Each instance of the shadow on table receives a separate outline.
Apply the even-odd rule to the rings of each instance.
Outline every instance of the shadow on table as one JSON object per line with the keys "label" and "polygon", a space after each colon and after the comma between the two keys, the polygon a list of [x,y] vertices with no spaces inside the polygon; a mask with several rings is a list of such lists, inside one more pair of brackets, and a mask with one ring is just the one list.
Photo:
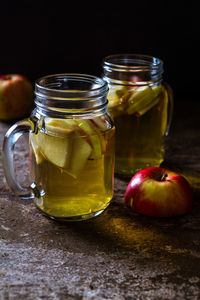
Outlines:
{"label": "shadow on table", "polygon": [[200,191],[196,190],[193,210],[186,215],[172,218],[155,218],[143,216],[133,212],[129,209],[125,207],[123,203],[119,203],[113,202],[107,210],[101,215],[93,219],[81,222],[59,223],[56,222],[57,229],[61,235],[65,235],[65,232],[68,236],[71,234],[76,237],[76,243],[84,246],[86,251],[102,251],[108,254],[113,253],[118,253],[118,255],[123,255],[129,253],[141,254],[145,256],[154,258],[171,256],[172,254],[176,256],[183,255],[184,257],[192,253],[197,253],[197,256],[200,256],[199,250],[200,240],[199,229],[200,231]]}

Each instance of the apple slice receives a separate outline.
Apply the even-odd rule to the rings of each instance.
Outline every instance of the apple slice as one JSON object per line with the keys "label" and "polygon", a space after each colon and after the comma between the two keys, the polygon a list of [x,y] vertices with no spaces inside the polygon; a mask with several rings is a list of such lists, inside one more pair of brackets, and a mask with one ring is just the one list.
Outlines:
{"label": "apple slice", "polygon": [[109,109],[111,109],[119,105],[120,101],[120,98],[118,94],[117,93],[119,89],[118,88],[109,86],[109,90],[108,97],[109,102],[108,105]]}
{"label": "apple slice", "polygon": [[112,87],[108,95],[109,104],[108,105],[109,109],[116,108],[119,110],[121,110],[123,109],[122,104],[126,104],[126,103],[129,99],[132,94],[132,92],[133,88],[129,88],[125,87],[124,86],[120,88],[118,86],[116,87]]}
{"label": "apple slice", "polygon": [[30,135],[30,143],[33,150],[34,156],[35,154],[36,163],[39,165],[44,159],[44,158],[39,149],[39,147],[36,141],[35,135],[36,134],[32,133]]}
{"label": "apple slice", "polygon": [[161,131],[162,135],[165,135],[167,130],[168,118],[168,108],[167,110],[168,105],[168,101],[169,101],[168,97],[168,93],[165,87],[163,85],[162,88],[162,92],[161,97],[163,114],[161,127]]}
{"label": "apple slice", "polygon": [[68,168],[72,150],[73,134],[73,132],[65,136],[57,136],[49,135],[45,133],[41,132],[39,132],[36,136],[36,140],[40,150],[45,157],[52,163],[57,166],[63,168]]}
{"label": "apple slice", "polygon": [[146,112],[145,108],[149,106],[151,109],[151,103],[158,95],[160,91],[161,87],[159,86],[152,86],[154,87],[148,86],[144,86],[136,88],[132,95],[129,99],[128,102],[129,102],[129,106],[127,110],[128,114],[132,114],[137,113],[140,115],[140,111],[144,113]]}
{"label": "apple slice", "polygon": [[99,130],[100,131],[106,131],[111,128],[111,126],[109,122],[107,121],[105,117],[97,117],[95,118],[90,120]]}
{"label": "apple slice", "polygon": [[45,133],[41,131],[36,135],[36,141],[40,150],[45,157],[52,163],[57,166],[64,169],[68,173],[76,179],[83,168],[88,158],[93,159],[99,159],[102,154],[102,150],[101,139],[97,131],[95,130],[93,125],[88,120],[78,119],[54,119],[48,118],[45,122]]}
{"label": "apple slice", "polygon": [[38,144],[41,151],[48,160],[57,166],[63,168],[67,168],[69,165],[70,158],[72,150],[72,146],[76,123],[72,119],[66,120],[62,119],[58,119],[46,118],[45,123],[45,134],[41,130],[36,136],[36,140]]}
{"label": "apple slice", "polygon": [[92,146],[92,152],[90,156],[91,159],[97,159],[101,158],[102,153],[101,146],[101,141],[98,134],[97,133],[94,128],[89,121],[89,120],[80,119],[78,120],[74,120],[76,121],[78,125],[82,130],[85,135],[85,137],[90,145]]}
{"label": "apple slice", "polygon": [[73,146],[70,164],[69,170],[68,170],[72,175],[73,177],[77,178],[84,167],[92,151],[92,148],[86,140],[82,138],[77,134],[76,133],[76,137],[73,140]]}
{"label": "apple slice", "polygon": [[111,128],[111,126],[109,122],[104,118],[106,117],[97,117],[88,121],[92,122],[91,123],[93,127],[97,133],[100,139],[101,144],[101,148],[103,155],[106,152],[107,148],[107,143],[108,143],[105,132],[109,129]]}
{"label": "apple slice", "polygon": [[84,135],[82,137],[83,131],[80,125],[80,120],[70,119],[54,119],[48,118],[45,122],[45,133],[41,131],[36,135],[37,144],[40,150],[43,154],[50,162],[59,167],[72,176],[72,177],[77,178],[81,171],[84,167],[92,151],[92,147],[86,137],[84,131]]}
{"label": "apple slice", "polygon": [[160,100],[160,99],[161,98],[157,97],[153,99],[152,100],[148,105],[147,105],[143,108],[137,112],[138,117],[139,116],[142,116],[143,115],[157,104]]}
{"label": "apple slice", "polygon": [[52,134],[58,136],[56,135],[63,136],[63,135],[65,136],[69,134],[77,129],[77,124],[74,119],[57,119],[47,118],[45,121],[45,129],[48,133],[52,135]]}

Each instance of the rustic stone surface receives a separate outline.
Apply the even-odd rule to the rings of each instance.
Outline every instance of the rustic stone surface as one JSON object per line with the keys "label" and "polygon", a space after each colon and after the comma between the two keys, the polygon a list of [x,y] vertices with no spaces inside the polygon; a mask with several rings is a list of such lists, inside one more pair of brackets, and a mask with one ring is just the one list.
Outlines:
{"label": "rustic stone surface", "polygon": [[[193,103],[176,108],[172,128],[167,141],[168,147],[165,161],[163,165],[185,175],[193,186],[195,198],[192,212],[184,216],[166,219],[149,218],[132,212],[123,205],[124,192],[128,181],[116,178],[115,183],[115,196],[109,208],[101,215],[91,220],[81,222],[61,223],[52,221],[41,215],[30,200],[22,200],[15,196],[9,189],[4,178],[1,160],[0,164],[0,299],[115,299],[182,299],[200,299],[200,204],[199,200],[200,178],[200,124],[199,119],[200,105]],[[25,151],[25,147],[19,145],[17,149],[18,169],[21,178],[25,181],[27,172],[23,169],[27,166]],[[0,142],[2,146],[3,135],[9,126],[0,122]]]}

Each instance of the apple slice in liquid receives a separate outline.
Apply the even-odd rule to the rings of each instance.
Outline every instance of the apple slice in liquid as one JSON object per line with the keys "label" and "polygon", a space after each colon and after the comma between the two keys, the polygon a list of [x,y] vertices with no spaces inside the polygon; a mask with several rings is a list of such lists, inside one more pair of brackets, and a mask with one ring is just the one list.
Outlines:
{"label": "apple slice in liquid", "polygon": [[102,153],[101,146],[101,142],[98,134],[97,133],[89,120],[79,119],[80,120],[76,120],[79,127],[80,128],[81,128],[83,133],[85,133],[85,137],[90,144],[92,148],[92,152],[90,155],[90,159],[97,159],[101,158]]}
{"label": "apple slice in liquid", "polygon": [[73,146],[71,158],[70,162],[69,171],[72,175],[73,177],[77,178],[80,173],[83,169],[92,151],[92,149],[88,142],[84,139],[77,135],[79,134],[77,133],[75,138],[73,140]]}
{"label": "apple slice in liquid", "polygon": [[36,140],[35,135],[34,133],[30,133],[30,143],[33,150],[35,156],[36,162],[38,165],[43,162],[44,157],[41,152],[40,153],[39,147]]}
{"label": "apple slice in liquid", "polygon": [[91,153],[92,148],[89,144],[80,134],[79,128],[74,120],[48,119],[47,118],[45,127],[46,133],[40,132],[36,135],[36,139],[38,147],[45,157],[52,163],[57,166],[61,168],[75,178],[77,177],[84,166],[87,160]]}
{"label": "apple slice in liquid", "polygon": [[[141,111],[141,115],[148,111],[148,109],[144,109],[150,107],[149,109],[153,107],[152,104],[151,106],[152,101],[156,99],[160,91],[161,87],[159,86],[152,86],[154,87],[148,86],[142,86],[144,87],[140,87],[136,88],[135,92],[133,92],[133,94],[129,99],[129,106],[127,110],[128,114],[132,114],[137,113],[140,115],[140,111]],[[155,105],[157,102],[154,104]]]}
{"label": "apple slice in liquid", "polygon": [[46,158],[48,160],[55,165],[62,168],[67,168],[69,164],[70,156],[71,158],[72,146],[72,141],[73,139],[72,134],[68,134],[65,138],[62,134],[62,136],[58,136],[49,135],[45,133],[41,132],[39,132],[36,136],[36,142],[37,140],[38,147],[42,153]]}

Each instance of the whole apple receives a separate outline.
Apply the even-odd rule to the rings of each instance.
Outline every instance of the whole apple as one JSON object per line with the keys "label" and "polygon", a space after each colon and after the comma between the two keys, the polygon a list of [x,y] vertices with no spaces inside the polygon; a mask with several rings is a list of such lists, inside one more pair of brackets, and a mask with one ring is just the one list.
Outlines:
{"label": "whole apple", "polygon": [[182,176],[172,171],[168,170],[164,168],[156,167],[151,167],[144,169],[133,176],[127,187],[124,201],[126,205],[130,207],[135,211],[142,214],[155,217],[169,217],[173,216],[182,215],[190,211],[192,207],[193,197],[193,192],[191,187],[187,180]]}
{"label": "whole apple", "polygon": [[33,98],[34,100],[33,91],[33,87],[30,81],[25,77],[21,75],[17,74],[9,74],[0,76],[0,119],[8,121],[12,120],[19,119],[27,115],[32,110],[33,106]]}

